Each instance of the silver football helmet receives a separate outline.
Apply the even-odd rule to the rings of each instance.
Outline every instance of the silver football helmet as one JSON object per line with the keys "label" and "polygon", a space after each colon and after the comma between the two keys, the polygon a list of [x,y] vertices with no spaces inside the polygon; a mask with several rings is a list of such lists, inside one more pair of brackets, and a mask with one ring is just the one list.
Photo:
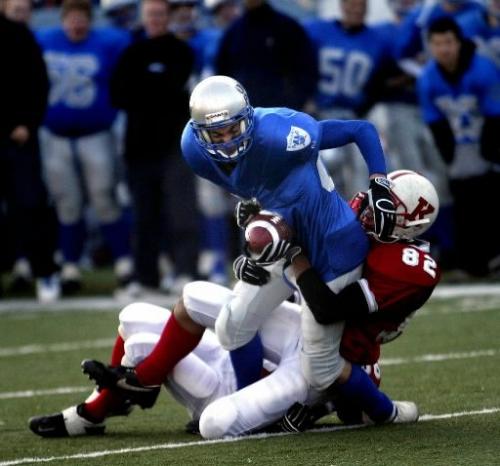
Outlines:
{"label": "silver football helmet", "polygon": [[[391,189],[396,209],[396,224],[392,236],[395,240],[412,240],[429,229],[434,222],[439,212],[439,199],[433,184],[425,177],[411,170],[398,170],[388,173],[387,177],[391,182]],[[373,213],[368,205],[366,193],[357,193],[351,201],[350,205],[357,214],[366,231],[370,233],[373,229]]]}
{"label": "silver football helmet", "polygon": [[[191,125],[197,140],[207,155],[219,162],[235,162],[249,150],[252,142],[252,135],[254,126],[253,109],[250,104],[245,89],[235,80],[226,76],[212,76],[200,82],[192,92],[190,100]],[[237,124],[236,132],[239,134],[227,142],[214,142],[210,133],[213,130],[219,130]]]}

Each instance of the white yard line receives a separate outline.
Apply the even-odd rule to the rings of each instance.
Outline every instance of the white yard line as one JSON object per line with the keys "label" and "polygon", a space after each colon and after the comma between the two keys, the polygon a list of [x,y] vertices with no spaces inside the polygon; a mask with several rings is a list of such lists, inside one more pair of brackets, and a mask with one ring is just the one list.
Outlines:
{"label": "white yard line", "polygon": [[488,284],[473,284],[467,285],[463,284],[455,285],[438,285],[432,295],[432,298],[442,299],[466,297],[471,296],[500,296],[500,285],[493,283]]}
{"label": "white yard line", "polygon": [[58,395],[75,393],[90,392],[91,388],[88,386],[82,386],[78,387],[76,386],[74,387],[60,387],[52,389],[33,390],[29,390],[12,392],[0,392],[0,399],[29,398],[44,396]]}
{"label": "white yard line", "polygon": [[[494,349],[477,351],[437,354],[426,354],[418,356],[406,358],[382,358],[380,362],[381,366],[400,365],[416,363],[420,363],[439,362],[451,360],[475,358],[496,356],[500,354],[500,350]],[[73,387],[59,387],[52,389],[32,390],[28,390],[12,392],[0,392],[0,399],[24,398],[28,398],[40,396],[47,396],[90,391],[90,387],[77,386]]]}
{"label": "white yard line", "polygon": [[[12,466],[33,463],[44,463],[56,461],[98,458],[114,455],[120,455],[153,451],[158,450],[166,450],[217,444],[231,443],[245,441],[289,435],[284,433],[276,434],[261,434],[235,438],[178,443],[166,443],[139,447],[110,450],[105,450],[69,455],[45,457],[39,457],[23,458],[5,461],[0,462],[0,466]],[[495,414],[500,412],[500,408],[495,407],[478,410],[439,414],[427,414],[420,417],[419,422],[433,421],[468,416]],[[309,431],[311,433],[324,433],[343,430],[364,428],[366,426],[336,426],[332,427],[322,428]]]}
{"label": "white yard line", "polygon": [[485,350],[466,352],[449,353],[439,354],[428,354],[407,358],[382,358],[380,361],[381,366],[396,365],[415,363],[437,362],[460,359],[464,359],[495,356],[499,354],[499,351],[494,349]]}
{"label": "white yard line", "polygon": [[42,345],[41,344],[20,346],[18,347],[8,347],[0,348],[0,358],[2,357],[19,356],[31,354],[40,354],[54,352],[60,352],[73,351],[82,349],[111,348],[115,340],[113,339],[108,338],[104,339],[99,339],[74,342],[67,342]]}

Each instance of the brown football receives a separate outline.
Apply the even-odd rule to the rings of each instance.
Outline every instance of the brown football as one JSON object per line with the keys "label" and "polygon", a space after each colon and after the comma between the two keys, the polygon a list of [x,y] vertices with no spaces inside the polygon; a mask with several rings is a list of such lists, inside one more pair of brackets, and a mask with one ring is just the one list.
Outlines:
{"label": "brown football", "polygon": [[265,246],[272,242],[276,243],[280,240],[284,240],[291,241],[293,234],[291,229],[284,219],[280,215],[271,212],[263,211],[252,217],[245,229],[245,240],[247,245],[247,249],[253,259],[257,259]]}

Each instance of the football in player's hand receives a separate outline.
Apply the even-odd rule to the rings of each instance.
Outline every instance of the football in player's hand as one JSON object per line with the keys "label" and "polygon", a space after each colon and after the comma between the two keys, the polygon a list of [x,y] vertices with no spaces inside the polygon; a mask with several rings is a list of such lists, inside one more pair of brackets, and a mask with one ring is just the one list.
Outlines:
{"label": "football in player's hand", "polygon": [[271,244],[267,249],[268,253],[270,248],[274,249],[280,243],[287,242],[291,242],[293,235],[292,230],[286,222],[280,215],[266,211],[262,211],[255,215],[248,224],[245,229],[245,238],[247,251],[252,259],[258,261],[262,258],[262,254],[267,246]]}

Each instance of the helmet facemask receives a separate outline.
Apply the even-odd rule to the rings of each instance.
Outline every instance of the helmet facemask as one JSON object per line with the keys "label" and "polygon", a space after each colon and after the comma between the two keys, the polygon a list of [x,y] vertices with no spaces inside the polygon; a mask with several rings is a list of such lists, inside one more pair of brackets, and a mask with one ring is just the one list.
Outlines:
{"label": "helmet facemask", "polygon": [[[253,108],[248,106],[241,112],[233,117],[229,117],[228,112],[217,112],[216,116],[207,115],[205,119],[214,121],[206,124],[198,123],[192,120],[191,124],[194,130],[197,141],[211,158],[219,162],[234,162],[247,152],[250,147],[252,142],[253,122]],[[228,142],[213,142],[210,132],[230,127],[234,125],[239,129],[239,134],[234,137]]]}

